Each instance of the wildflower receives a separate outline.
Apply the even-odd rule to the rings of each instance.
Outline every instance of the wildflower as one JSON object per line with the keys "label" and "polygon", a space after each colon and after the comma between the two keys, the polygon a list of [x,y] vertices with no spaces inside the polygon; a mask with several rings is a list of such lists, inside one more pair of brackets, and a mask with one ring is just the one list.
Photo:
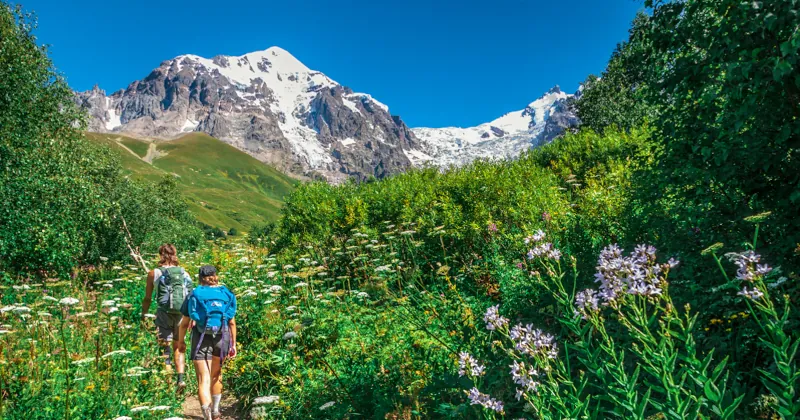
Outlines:
{"label": "wildflower", "polygon": [[132,420],[132,418],[128,416],[120,416],[114,419],[115,420]]}
{"label": "wildflower", "polygon": [[279,285],[273,285],[268,289],[273,293],[277,293],[281,291],[282,291],[282,287]]}
{"label": "wildflower", "polygon": [[287,271],[295,269],[295,266],[291,265],[284,265],[283,268],[286,272]]}
{"label": "wildflower", "polygon": [[525,392],[536,391],[539,384],[534,378],[538,375],[538,371],[534,369],[529,369],[526,367],[524,362],[518,362],[514,361],[512,365],[510,365],[512,378],[516,384],[521,386],[521,388],[517,388],[515,397],[519,401],[522,396]]}
{"label": "wildflower", "polygon": [[538,354],[542,354],[550,358],[556,358],[557,352],[554,336],[545,333],[541,330],[532,328],[534,327],[530,324],[523,326],[519,324],[511,328],[509,335],[515,345],[518,352],[532,356]]}
{"label": "wildflower", "polygon": [[470,377],[475,378],[482,376],[485,372],[485,367],[479,364],[477,360],[473,358],[470,354],[462,351],[459,355],[459,377],[467,375]]}
{"label": "wildflower", "polygon": [[147,406],[140,406],[136,407],[130,409],[131,413],[148,410],[151,407]]}
{"label": "wildflower", "polygon": [[330,401],[326,403],[319,407],[319,410],[325,410],[335,405],[335,401]]}
{"label": "wildflower", "polygon": [[111,357],[117,355],[126,355],[131,353],[132,352],[124,349],[119,349],[121,350],[116,350],[108,353],[102,356],[102,358],[106,358]]}
{"label": "wildflower", "polygon": [[496,233],[498,230],[498,228],[496,224],[494,223],[489,223],[488,228],[488,232],[492,233]]}
{"label": "wildflower", "polygon": [[163,411],[171,409],[171,407],[169,406],[156,406],[151,408],[150,407],[149,411]]}
{"label": "wildflower", "polygon": [[22,314],[26,314],[31,312],[31,309],[28,307],[20,305],[13,308],[13,312],[15,313]]}
{"label": "wildflower", "polygon": [[551,215],[547,212],[543,212],[542,215],[542,221],[543,221],[547,222],[551,220]]}
{"label": "wildflower", "polygon": [[174,417],[171,417],[163,419],[164,420],[183,420],[183,417],[178,417],[172,416]]}
{"label": "wildflower", "polygon": [[753,290],[749,290],[745,286],[741,291],[737,293],[738,295],[743,296],[752,300],[757,300],[764,296],[763,294],[759,289],[755,288],[751,289]]}
{"label": "wildflower", "polygon": [[43,300],[55,302],[58,302],[58,299],[54,297],[50,296],[43,296]]}
{"label": "wildflower", "polygon": [[117,305],[115,304],[117,303],[113,300],[106,300],[101,303],[102,308],[103,307],[109,307]]}
{"label": "wildflower", "polygon": [[376,267],[374,271],[377,272],[382,272],[389,271],[391,270],[389,265],[384,265]]}
{"label": "wildflower", "polygon": [[[616,245],[610,245],[601,251],[596,269],[595,282],[600,283],[599,296],[605,304],[609,304],[621,296],[627,294],[651,296],[659,296],[662,292],[662,287],[666,282],[666,271],[655,262],[656,256],[656,249],[648,245],[640,245],[627,257],[622,255],[622,250]],[[673,259],[671,264],[678,264]]]}
{"label": "wildflower", "polygon": [[260,405],[271,404],[277,403],[280,399],[279,396],[276,396],[273,395],[269,396],[263,396],[255,398],[252,402],[252,405],[256,406]]}
{"label": "wildflower", "polygon": [[738,267],[736,278],[743,281],[753,282],[772,271],[772,268],[765,264],[759,264],[761,256],[753,251],[749,250],[741,253],[729,253],[725,255]]}
{"label": "wildflower", "polygon": [[487,309],[484,319],[486,323],[486,328],[491,331],[500,329],[507,325],[509,321],[508,319],[499,315],[499,305],[495,305]]}
{"label": "wildflower", "polygon": [[503,412],[503,402],[490,397],[489,395],[481,393],[478,389],[473,387],[468,393],[468,397],[471,405],[481,405],[486,408],[498,412]]}
{"label": "wildflower", "polygon": [[526,245],[530,244],[531,243],[541,242],[545,237],[546,236],[544,232],[540,229],[532,235],[528,237],[526,237],[524,241]]}
{"label": "wildflower", "polygon": [[156,318],[156,315],[154,314],[149,313],[144,315],[147,318]]}
{"label": "wildflower", "polygon": [[587,289],[576,294],[575,303],[577,308],[575,311],[576,314],[581,314],[583,319],[587,319],[589,313],[598,311],[598,297],[596,292],[592,289]]}
{"label": "wildflower", "polygon": [[305,287],[309,285],[305,282],[299,282],[295,284],[294,287],[295,288]]}
{"label": "wildflower", "polygon": [[86,358],[71,362],[71,364],[76,365],[81,365],[93,362],[95,361],[95,358]]}
{"label": "wildflower", "polygon": [[369,294],[365,292],[359,292],[356,296],[359,298],[368,298],[369,296]]}
{"label": "wildflower", "polygon": [[298,334],[292,331],[285,333],[282,340],[288,340],[296,338],[298,335]]}
{"label": "wildflower", "polygon": [[528,259],[540,258],[544,258],[551,259],[558,261],[562,255],[560,251],[553,246],[552,243],[543,243],[535,247],[528,252]]}

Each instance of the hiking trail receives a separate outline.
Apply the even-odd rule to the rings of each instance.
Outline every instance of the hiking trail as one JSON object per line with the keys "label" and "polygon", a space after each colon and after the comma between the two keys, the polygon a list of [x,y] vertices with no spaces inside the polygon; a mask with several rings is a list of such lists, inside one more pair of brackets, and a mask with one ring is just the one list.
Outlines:
{"label": "hiking trail", "polygon": [[[196,394],[189,394],[184,401],[183,406],[183,417],[188,420],[203,420],[200,402]],[[235,399],[224,393],[223,394],[223,398],[220,404],[221,408],[222,420],[236,420],[240,418],[237,414],[235,408]]]}

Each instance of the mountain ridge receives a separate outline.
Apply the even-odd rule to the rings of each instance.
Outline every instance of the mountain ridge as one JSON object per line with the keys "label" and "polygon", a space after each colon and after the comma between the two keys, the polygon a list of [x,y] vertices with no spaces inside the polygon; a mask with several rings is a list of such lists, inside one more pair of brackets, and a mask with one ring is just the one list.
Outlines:
{"label": "mountain ridge", "polygon": [[89,112],[89,131],[104,133],[118,133],[151,138],[173,138],[189,132],[202,132],[219,139],[282,171],[301,178],[320,178],[336,183],[348,178],[365,179],[373,177],[380,178],[420,165],[450,166],[466,163],[477,158],[509,158],[534,145],[543,144],[578,122],[568,101],[572,96],[556,88],[522,110],[509,113],[491,122],[464,129],[452,127],[411,129],[385,105],[366,93],[355,92],[318,71],[310,69],[288,52],[278,47],[271,47],[265,50],[234,56],[217,55],[211,59],[188,54],[164,61],[144,78],[108,95],[96,86],[92,90],[76,93],[76,102]]}

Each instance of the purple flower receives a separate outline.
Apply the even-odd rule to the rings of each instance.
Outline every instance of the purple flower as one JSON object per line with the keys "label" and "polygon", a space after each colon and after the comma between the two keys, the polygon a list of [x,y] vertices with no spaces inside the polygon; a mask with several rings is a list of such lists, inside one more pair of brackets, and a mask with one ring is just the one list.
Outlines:
{"label": "purple flower", "polygon": [[598,296],[595,290],[591,289],[587,289],[578,293],[575,298],[575,304],[578,309],[575,310],[576,314],[581,314],[583,319],[587,319],[589,313],[596,312],[599,308]]}
{"label": "purple flower", "polygon": [[543,258],[552,259],[558,261],[562,255],[558,249],[555,249],[552,243],[543,243],[538,245],[529,251],[527,255],[529,259],[539,258]]}
{"label": "purple flower", "polygon": [[551,219],[551,215],[547,212],[543,212],[542,215],[542,220],[546,222],[550,221]]}
{"label": "purple flower", "polygon": [[522,396],[525,392],[536,391],[539,384],[535,379],[538,375],[538,371],[534,369],[530,369],[526,367],[524,362],[519,362],[514,361],[512,365],[510,365],[511,370],[510,372],[515,383],[521,387],[516,389],[516,399],[519,401]]}
{"label": "purple flower", "polygon": [[545,355],[550,358],[555,358],[557,355],[557,349],[553,336],[533,327],[531,323],[525,326],[518,324],[511,328],[509,335],[515,345],[516,350],[524,354],[532,356],[539,354]]}
{"label": "purple flower", "polygon": [[470,377],[475,378],[482,376],[485,372],[484,366],[480,365],[477,360],[473,358],[470,354],[462,351],[459,355],[459,378],[466,375]]}
{"label": "purple flower", "polygon": [[[600,284],[599,295],[605,305],[626,294],[653,296],[661,295],[663,286],[667,281],[661,265],[656,264],[656,249],[648,245],[640,245],[627,257],[622,255],[622,250],[616,245],[610,245],[601,252],[596,269],[595,282]],[[669,264],[678,264],[673,259]]]}
{"label": "purple flower", "polygon": [[540,242],[544,239],[546,235],[545,234],[542,230],[537,230],[534,234],[525,238],[525,243],[526,245],[532,243]]}
{"label": "purple flower", "polygon": [[749,250],[741,253],[729,253],[725,255],[738,267],[736,278],[743,281],[752,282],[762,277],[772,271],[772,268],[765,264],[759,264],[761,256],[753,251]]}
{"label": "purple flower", "polygon": [[748,290],[746,287],[736,294],[743,296],[752,300],[758,300],[763,297],[763,294],[759,289],[755,288],[751,289],[753,290]]}
{"label": "purple flower", "polygon": [[491,331],[498,330],[502,328],[508,324],[509,320],[499,314],[499,305],[495,305],[487,309],[484,318],[485,323],[486,321],[486,328]]}
{"label": "purple flower", "polygon": [[503,412],[503,405],[502,401],[497,400],[493,398],[486,394],[480,392],[477,388],[473,387],[468,393],[468,397],[470,400],[471,405],[480,405],[488,409],[498,412]]}
{"label": "purple flower", "polygon": [[491,233],[496,233],[498,230],[497,225],[494,223],[489,223],[488,227],[488,231]]}

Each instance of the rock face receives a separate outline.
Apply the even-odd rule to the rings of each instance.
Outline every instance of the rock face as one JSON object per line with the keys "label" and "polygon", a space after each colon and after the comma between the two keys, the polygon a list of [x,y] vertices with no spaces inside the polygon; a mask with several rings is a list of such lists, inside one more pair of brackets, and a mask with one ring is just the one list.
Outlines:
{"label": "rock face", "polygon": [[309,69],[286,51],[275,47],[237,57],[219,56],[209,59],[191,55],[180,56],[164,62],[143,79],[132,83],[125,89],[107,96],[100,88],[76,94],[76,102],[88,110],[90,117],[89,130],[101,132],[121,132],[144,137],[170,138],[192,131],[201,131],[227,142],[261,160],[290,173],[308,176],[321,176],[334,183],[352,176],[361,179],[372,176],[381,177],[404,170],[412,164],[402,149],[418,148],[414,136],[400,118],[389,114],[387,107],[366,94],[360,94],[340,85],[323,74]]}
{"label": "rock face", "polygon": [[90,91],[76,93],[75,101],[89,112],[89,130],[99,132],[119,132],[141,137],[172,138],[188,132],[201,131],[227,142],[245,152],[288,173],[308,177],[320,177],[335,183],[351,177],[362,180],[373,176],[379,178],[403,171],[413,165],[431,164],[441,166],[466,163],[476,158],[504,158],[516,156],[522,150],[546,142],[577,123],[568,95],[555,88],[523,110],[473,128],[409,129],[400,117],[391,115],[388,107],[365,93],[357,93],[337,83],[322,73],[308,68],[285,50],[273,47],[266,50],[238,56],[217,56],[211,59],[186,54],[164,62],[143,79],[132,83],[125,89],[108,95],[96,86]]}

